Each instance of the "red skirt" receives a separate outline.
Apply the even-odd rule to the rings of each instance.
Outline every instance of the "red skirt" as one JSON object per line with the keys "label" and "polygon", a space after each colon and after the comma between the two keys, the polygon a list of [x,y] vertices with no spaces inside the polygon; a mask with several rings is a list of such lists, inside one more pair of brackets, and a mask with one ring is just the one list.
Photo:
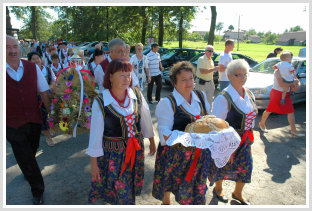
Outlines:
{"label": "red skirt", "polygon": [[290,97],[290,92],[287,92],[286,94],[285,101],[285,105],[282,105],[280,102],[282,98],[282,92],[274,89],[271,89],[270,94],[270,100],[267,108],[266,109],[267,112],[272,112],[280,114],[283,114],[294,113],[295,110],[294,109],[292,101]]}

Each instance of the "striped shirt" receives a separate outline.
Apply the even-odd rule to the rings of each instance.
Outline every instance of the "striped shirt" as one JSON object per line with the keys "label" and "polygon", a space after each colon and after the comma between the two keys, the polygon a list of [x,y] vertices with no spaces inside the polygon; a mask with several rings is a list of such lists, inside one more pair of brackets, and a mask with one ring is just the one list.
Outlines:
{"label": "striped shirt", "polygon": [[161,72],[159,68],[159,62],[161,61],[160,56],[161,55],[157,52],[155,53],[151,51],[145,56],[147,56],[148,64],[151,77],[152,76],[156,76],[160,74],[161,74]]}

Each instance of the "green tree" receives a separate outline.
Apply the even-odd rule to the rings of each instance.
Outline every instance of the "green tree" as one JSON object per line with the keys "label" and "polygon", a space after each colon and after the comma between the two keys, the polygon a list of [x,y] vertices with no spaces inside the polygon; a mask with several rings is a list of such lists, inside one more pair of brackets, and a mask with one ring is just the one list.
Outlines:
{"label": "green tree", "polygon": [[204,36],[204,40],[208,42],[209,34],[207,31]]}
{"label": "green tree", "polygon": [[212,6],[210,7],[211,9],[211,22],[209,36],[208,43],[209,45],[213,45],[214,37],[214,33],[216,24],[216,20],[217,16],[216,6]]}
{"label": "green tree", "polygon": [[[219,35],[220,37],[220,33],[224,26],[223,24],[225,23],[221,22],[218,22],[218,24],[216,26],[216,31],[219,31]],[[217,42],[219,42],[222,40],[220,39],[221,40]]]}
{"label": "green tree", "polygon": [[294,27],[292,27],[290,28],[290,32],[303,31],[303,29],[298,25]]}
{"label": "green tree", "polygon": [[234,30],[234,26],[232,25],[231,25],[227,28],[230,30]]}

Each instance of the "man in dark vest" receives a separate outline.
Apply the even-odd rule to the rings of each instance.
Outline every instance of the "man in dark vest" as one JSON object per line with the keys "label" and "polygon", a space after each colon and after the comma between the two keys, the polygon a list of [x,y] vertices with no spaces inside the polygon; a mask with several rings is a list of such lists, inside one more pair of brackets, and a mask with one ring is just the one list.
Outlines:
{"label": "man in dark vest", "polygon": [[38,103],[37,92],[39,93],[49,113],[50,113],[50,104],[48,94],[49,86],[44,77],[40,69],[35,63],[20,59],[20,53],[17,40],[13,37],[7,35],[6,38],[6,139],[11,145],[14,155],[19,166],[24,175],[31,187],[33,198],[33,204],[38,205],[43,203],[44,181],[39,167],[35,157],[39,144],[41,132],[41,116]]}
{"label": "man in dark vest", "polygon": [[115,59],[122,58],[125,54],[126,47],[126,43],[122,40],[118,38],[114,38],[108,43],[108,47],[110,52],[111,53],[107,56],[108,57],[98,64],[94,71],[94,74],[96,82],[99,86],[99,90],[101,93],[104,89],[103,84],[104,79],[104,75],[106,71],[106,69],[110,62]]}

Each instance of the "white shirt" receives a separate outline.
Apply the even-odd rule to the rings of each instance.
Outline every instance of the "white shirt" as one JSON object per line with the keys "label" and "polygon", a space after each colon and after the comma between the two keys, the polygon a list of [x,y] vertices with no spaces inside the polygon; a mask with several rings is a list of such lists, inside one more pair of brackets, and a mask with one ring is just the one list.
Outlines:
{"label": "white shirt", "polygon": [[[94,70],[94,75],[96,82],[99,86],[99,90],[101,93],[104,89],[103,85],[104,77],[105,74],[103,70],[101,65],[97,65],[95,69]],[[137,76],[135,75],[134,71],[131,71],[132,83],[132,85],[133,87],[137,85],[139,81],[138,80]],[[108,56],[107,58],[110,63],[112,60],[108,54]]]}
{"label": "white shirt", "polygon": [[[224,65],[224,67],[228,67],[226,66],[233,60],[232,57],[231,53],[229,52],[228,54],[224,52],[222,52],[219,57],[219,65]],[[229,81],[227,76],[226,71],[222,72],[219,72],[219,77],[218,81]]]}
{"label": "white shirt", "polygon": [[293,72],[295,71],[293,65],[291,64],[287,61],[282,61],[275,65],[280,71],[280,73],[282,77],[283,78],[287,81],[291,82],[294,81],[294,77]]}
{"label": "white shirt", "polygon": [[[50,69],[51,77],[51,81],[53,84],[56,80],[56,77],[53,71]],[[46,77],[47,75],[47,70],[45,66],[44,66],[41,72],[42,72],[43,76]]]}
{"label": "white shirt", "polygon": [[94,61],[90,63],[93,70],[94,72],[95,70],[95,69],[97,66]]}
{"label": "white shirt", "polygon": [[[282,77],[281,74],[277,74],[276,70],[275,69],[273,80],[273,85],[272,89],[279,90],[277,91],[283,92],[283,87],[280,87],[278,83],[278,81],[276,77],[279,76],[277,77]],[[287,92],[291,91],[290,90],[290,87],[288,87]]]}
{"label": "white shirt", "polygon": [[[231,84],[226,88],[224,89],[231,97],[234,103],[240,110],[246,114],[252,111],[254,111],[254,108],[252,103],[250,100],[246,91],[246,89],[244,93],[244,98],[241,97]],[[212,113],[214,115],[218,118],[225,120],[229,111],[228,108],[228,102],[226,98],[221,94],[220,94],[214,99]],[[255,118],[252,124],[252,128],[253,128],[255,123]],[[254,95],[252,94],[253,99],[255,99]]]}
{"label": "white shirt", "polygon": [[[90,131],[89,144],[87,154],[92,157],[99,157],[104,155],[103,147],[102,146],[104,130],[104,120],[101,108],[98,102],[95,100],[92,105],[91,126]],[[133,104],[135,99],[137,99],[135,94],[132,89],[128,88],[128,94],[130,98],[130,105],[126,108],[120,107],[116,100],[112,97],[108,89],[106,89],[102,92],[104,101],[104,107],[111,104],[114,109],[120,114],[124,116],[131,114],[134,112]],[[142,94],[140,92],[142,101],[141,114],[141,120],[140,124],[142,133],[145,138],[149,138],[154,137],[154,132],[150,112],[149,108]],[[127,96],[125,102],[125,106],[127,106],[129,101]]]}
{"label": "white shirt", "polygon": [[159,62],[161,61],[160,56],[161,55],[157,52],[155,53],[151,51],[145,56],[147,56],[149,69],[151,77],[152,76],[156,76],[160,74],[161,74],[161,72],[159,68]]}
{"label": "white shirt", "polygon": [[[6,63],[6,70],[9,75],[12,79],[16,81],[20,81],[23,76],[24,72],[24,69],[22,61],[20,60],[19,66],[16,72],[13,68],[12,69],[8,63]],[[37,90],[40,92],[44,92],[50,89],[50,88],[38,65],[36,65],[37,77]]]}
{"label": "white shirt", "polygon": [[53,62],[50,66],[50,69],[58,73],[61,69],[62,71],[62,67],[60,63],[58,63],[58,67],[56,69],[53,64]]}
{"label": "white shirt", "polygon": [[[137,74],[138,74],[137,71],[138,70],[134,68],[134,66],[139,64],[138,63],[139,60],[136,55],[133,55],[130,59],[130,61],[129,61],[131,64],[133,68],[132,71],[134,71],[135,69],[136,73]],[[145,73],[144,70],[144,68],[148,68],[148,63],[147,56],[143,55],[142,59],[143,61],[143,73]]]}
{"label": "white shirt", "polygon": [[[157,118],[159,136],[161,145],[165,145],[165,141],[163,135],[167,136],[168,137],[173,132],[172,129],[174,122],[174,113],[170,100],[167,98],[163,98],[158,104],[155,111],[155,115]],[[200,104],[199,106],[200,101],[196,94],[192,90],[192,94],[191,105],[187,102],[181,94],[174,88],[173,92],[172,93],[176,101],[177,105],[178,106],[182,105],[185,110],[191,114],[195,116],[196,115],[200,115],[201,109]],[[204,95],[205,105],[207,112],[210,113],[210,105],[207,100],[206,94],[202,91],[203,95]]]}

